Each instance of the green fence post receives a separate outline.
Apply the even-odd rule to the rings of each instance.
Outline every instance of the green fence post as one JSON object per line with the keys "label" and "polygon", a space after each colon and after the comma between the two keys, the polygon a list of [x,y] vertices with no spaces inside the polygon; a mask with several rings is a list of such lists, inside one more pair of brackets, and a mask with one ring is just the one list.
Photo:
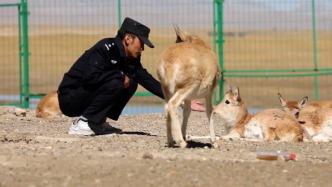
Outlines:
{"label": "green fence post", "polygon": [[[318,58],[317,41],[317,37],[316,20],[316,5],[315,0],[312,0],[312,20],[313,38],[313,57],[314,67],[314,71],[318,71]],[[314,96],[316,100],[319,100],[319,86],[318,77],[316,76],[314,76]]]}
{"label": "green fence post", "polygon": [[23,64],[23,86],[22,93],[20,93],[20,97],[24,99],[21,100],[23,100],[22,107],[27,108],[29,108],[29,94],[30,96],[29,87],[29,53],[28,34],[28,13],[29,15],[28,8],[28,4],[27,0],[21,0],[20,7],[20,24],[21,30],[22,44],[23,50],[22,48]]}
{"label": "green fence post", "polygon": [[21,18],[20,14],[21,10],[21,6],[19,3],[18,8],[18,33],[19,51],[18,55],[19,61],[19,91],[20,99],[19,103],[22,107],[23,99],[23,67],[22,68],[23,62],[23,57],[22,59],[23,52],[22,35],[21,36],[22,31],[21,22]]}
{"label": "green fence post", "polygon": [[121,5],[122,7],[121,2],[123,0],[118,0],[118,27],[120,28],[122,21],[122,10]]}
{"label": "green fence post", "polygon": [[[220,67],[222,72],[224,71],[224,56],[223,45],[224,41],[223,32],[223,0],[215,0],[217,7],[217,26],[218,38],[217,40],[219,60]],[[224,85],[223,72],[221,78],[221,79],[219,82],[219,102],[224,96]]]}

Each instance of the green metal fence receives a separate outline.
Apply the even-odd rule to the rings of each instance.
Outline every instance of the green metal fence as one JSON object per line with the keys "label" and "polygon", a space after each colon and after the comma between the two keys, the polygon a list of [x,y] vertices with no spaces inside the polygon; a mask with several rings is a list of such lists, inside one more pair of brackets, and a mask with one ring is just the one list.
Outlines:
{"label": "green metal fence", "polygon": [[293,99],[299,99],[306,95],[311,99],[331,99],[330,95],[332,88],[330,81],[332,73],[332,57],[331,53],[332,47],[332,27],[331,23],[332,13],[332,2],[327,0],[296,0],[292,1],[280,0],[271,0],[267,1],[255,0],[240,0],[224,1],[223,4],[221,0],[216,2],[222,12],[217,13],[219,23],[219,30],[223,30],[223,35],[220,39],[219,44],[224,49],[219,51],[221,64],[224,68],[224,78],[231,84],[235,84],[242,88],[242,94],[249,106],[260,107],[265,106],[278,105],[277,92],[281,92],[286,98]]}
{"label": "green metal fence", "polygon": [[0,93],[0,101],[5,104],[10,105],[20,105],[25,108],[29,107],[29,60],[28,29],[28,9],[26,0],[22,0],[18,3],[0,3],[0,13],[2,13],[0,21],[1,26],[3,30],[2,30],[0,47],[1,51],[0,53],[2,69],[1,73],[1,77],[6,77],[1,79]]}
{"label": "green metal fence", "polygon": [[[81,54],[101,38],[114,36],[123,18],[127,16],[132,17],[148,25],[151,29],[151,39],[157,45],[155,49],[146,48],[142,61],[144,66],[155,76],[158,56],[168,46],[173,43],[175,39],[172,25],[177,24],[184,30],[200,36],[212,45],[218,54],[223,72],[223,77],[217,90],[215,100],[220,100],[224,91],[224,80],[228,83],[238,85],[242,95],[250,106],[260,107],[264,106],[277,105],[276,92],[282,92],[286,98],[298,99],[305,95],[314,98],[330,99],[329,94],[332,90],[329,80],[332,70],[331,56],[332,44],[332,34],[331,21],[332,4],[327,0],[296,0],[292,1],[278,0],[263,1],[259,0],[184,0],[180,1],[174,0],[163,1],[145,0],[138,1],[132,0],[100,0],[96,1],[80,0],[35,0],[15,2],[1,0],[0,15],[4,9],[17,7],[16,21],[9,21],[16,32],[17,43],[4,44],[2,48],[16,55],[17,59],[13,58],[9,59],[11,66],[20,69],[15,71],[7,71],[7,65],[0,77],[1,82],[8,82],[7,86],[0,87],[0,95],[19,94],[21,106],[29,107],[29,99],[37,97],[56,89],[64,74]],[[147,92],[143,88],[139,88],[135,96],[152,96],[150,97],[134,97],[133,102],[147,101],[162,102]],[[11,77],[18,76],[19,86],[12,84]],[[0,57],[4,59],[9,58],[0,53]],[[9,37],[1,36],[6,42]],[[17,49],[8,46],[18,45]],[[4,19],[0,17],[0,25]],[[10,92],[6,90],[15,90]]]}

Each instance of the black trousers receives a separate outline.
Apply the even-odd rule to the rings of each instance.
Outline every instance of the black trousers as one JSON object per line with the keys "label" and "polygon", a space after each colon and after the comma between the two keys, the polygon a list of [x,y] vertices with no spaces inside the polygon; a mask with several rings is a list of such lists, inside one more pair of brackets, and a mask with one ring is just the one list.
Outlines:
{"label": "black trousers", "polygon": [[61,92],[59,95],[59,102],[61,111],[67,116],[72,117],[81,116],[81,115],[88,119],[89,125],[93,124],[96,125],[103,123],[106,119],[108,117],[114,120],[117,120],[125,106],[133,95],[137,89],[138,83],[132,79],[130,79],[130,85],[128,88],[124,88],[123,80],[117,79],[112,80],[104,83],[94,90],[84,89],[86,88],[81,87],[77,89],[68,91]]}

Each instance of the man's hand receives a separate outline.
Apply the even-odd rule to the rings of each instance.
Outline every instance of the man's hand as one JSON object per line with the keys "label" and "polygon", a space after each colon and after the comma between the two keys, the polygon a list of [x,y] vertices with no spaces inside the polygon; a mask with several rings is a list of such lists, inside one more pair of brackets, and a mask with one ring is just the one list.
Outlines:
{"label": "man's hand", "polygon": [[124,79],[124,88],[128,88],[130,85],[130,80],[128,76],[127,75],[123,75],[125,76]]}
{"label": "man's hand", "polygon": [[197,100],[192,100],[191,103],[191,110],[193,111],[204,112],[206,110],[204,106],[203,107],[203,103]]}

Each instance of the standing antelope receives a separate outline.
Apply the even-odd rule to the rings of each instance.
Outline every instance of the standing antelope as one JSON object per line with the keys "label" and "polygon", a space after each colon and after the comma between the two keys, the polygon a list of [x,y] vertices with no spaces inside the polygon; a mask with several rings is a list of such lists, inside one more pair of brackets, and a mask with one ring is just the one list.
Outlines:
{"label": "standing antelope", "polygon": [[220,117],[225,126],[228,133],[227,135],[222,137],[224,139],[234,139],[245,138],[251,140],[260,141],[264,140],[273,141],[271,140],[290,141],[297,142],[303,140],[303,130],[299,123],[296,120],[296,119],[287,113],[279,109],[270,109],[264,110],[252,116],[248,111],[246,106],[240,96],[239,89],[236,87],[231,87],[226,93],[224,98],[222,102],[216,106],[213,112],[213,116],[217,113]]}
{"label": "standing antelope", "polygon": [[[167,140],[168,146],[178,146],[182,148],[186,147],[186,132],[187,124],[190,113],[190,104],[192,99],[205,98],[206,113],[209,120],[210,128],[210,136],[212,145],[216,147],[214,127],[210,120],[212,109],[212,101],[213,90],[216,86],[220,76],[220,69],[217,57],[209,46],[205,44],[203,40],[196,36],[194,36],[181,32],[179,28],[175,27],[175,31],[177,36],[177,43],[167,48],[161,56],[160,63],[157,70],[157,74],[160,80],[165,98],[166,104],[165,103],[167,130]],[[177,114],[177,109],[183,101],[184,103],[182,127]]]}
{"label": "standing antelope", "polygon": [[322,101],[312,102],[307,104],[308,100],[308,97],[305,97],[299,101],[287,101],[282,98],[281,94],[277,94],[279,95],[279,99],[284,110],[285,111],[295,116],[304,129],[306,134],[308,138],[318,142],[325,142],[332,141],[332,101]]}

